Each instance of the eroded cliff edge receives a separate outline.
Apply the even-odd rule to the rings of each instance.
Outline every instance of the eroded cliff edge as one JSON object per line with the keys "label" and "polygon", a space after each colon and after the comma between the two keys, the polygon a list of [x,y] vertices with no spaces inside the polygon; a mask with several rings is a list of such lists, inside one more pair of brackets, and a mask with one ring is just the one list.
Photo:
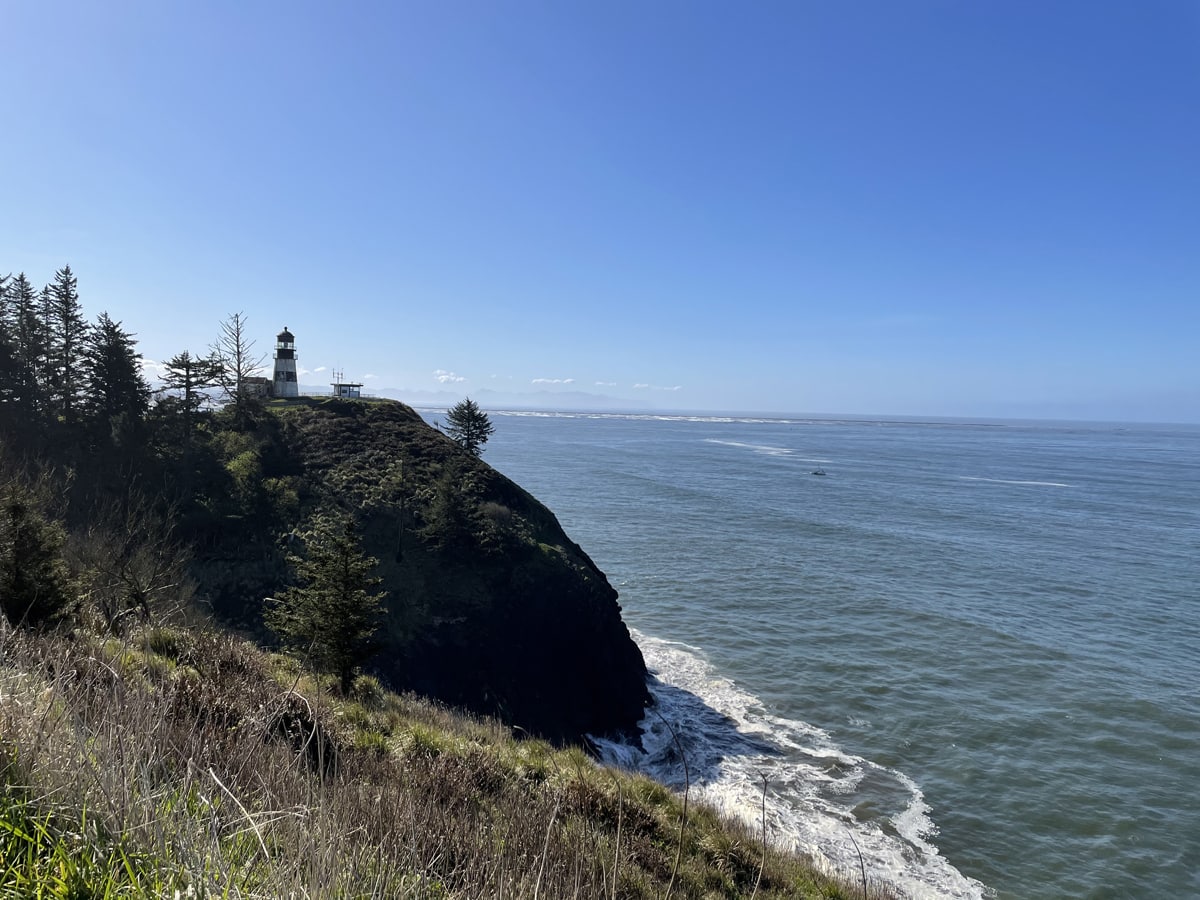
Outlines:
{"label": "eroded cliff edge", "polygon": [[[566,535],[554,515],[525,490],[427,424],[413,409],[396,402],[328,399],[273,403],[267,415],[269,440],[259,451],[271,489],[293,499],[292,520],[299,524],[324,508],[351,511],[362,527],[364,552],[381,560],[378,571],[389,594],[382,650],[366,665],[394,686],[488,715],[557,742],[579,741],[587,734],[632,734],[649,701],[644,660],[621,617],[616,591],[586,553]],[[252,620],[254,611],[239,607],[246,595],[267,596],[284,586],[288,519],[277,516],[275,542],[256,541],[254,550],[220,537],[201,565],[219,597],[219,611]],[[225,587],[214,583],[234,570],[241,574]]]}

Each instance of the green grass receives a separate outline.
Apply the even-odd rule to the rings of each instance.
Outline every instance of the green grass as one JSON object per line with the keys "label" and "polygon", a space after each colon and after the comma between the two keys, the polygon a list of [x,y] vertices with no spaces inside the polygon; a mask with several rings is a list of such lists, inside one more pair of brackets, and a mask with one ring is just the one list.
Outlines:
{"label": "green grass", "polygon": [[4,790],[0,798],[0,898],[234,897],[653,898],[883,898],[889,894],[823,875],[808,862],[769,847],[764,864],[762,834],[690,802],[651,779],[598,766],[579,748],[557,750],[542,740],[515,740],[495,721],[464,716],[413,696],[392,694],[373,679],[360,678],[346,699],[330,691],[331,682],[223,633],[160,627],[123,641],[0,635],[0,748]]}

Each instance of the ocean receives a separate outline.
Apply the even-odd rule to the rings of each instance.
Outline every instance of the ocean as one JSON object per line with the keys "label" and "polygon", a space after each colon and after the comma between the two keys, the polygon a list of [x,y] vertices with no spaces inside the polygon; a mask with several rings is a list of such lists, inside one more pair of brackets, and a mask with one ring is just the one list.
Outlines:
{"label": "ocean", "polygon": [[483,458],[544,501],[620,592],[623,614],[654,673],[655,708],[643,723],[643,749],[603,743],[608,762],[642,769],[757,825],[764,813],[771,844],[804,850],[840,874],[889,884],[906,896],[925,898],[1200,897],[1200,427],[1034,422],[581,413],[491,412],[495,430]]}

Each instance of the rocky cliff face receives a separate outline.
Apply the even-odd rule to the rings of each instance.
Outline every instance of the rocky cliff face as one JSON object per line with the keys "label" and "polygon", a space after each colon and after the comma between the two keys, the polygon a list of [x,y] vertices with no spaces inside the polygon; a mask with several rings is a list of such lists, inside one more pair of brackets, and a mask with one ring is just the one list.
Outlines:
{"label": "rocky cliff face", "polygon": [[622,620],[615,590],[586,554],[566,536],[553,514],[524,490],[426,424],[413,410],[397,402],[331,401],[292,402],[276,409],[284,424],[284,440],[299,467],[303,508],[310,511],[331,503],[353,511],[363,525],[364,551],[380,559],[379,572],[389,593],[385,648],[370,665],[392,684],[500,719],[558,742],[580,740],[584,734],[631,733],[649,701],[644,661]]}

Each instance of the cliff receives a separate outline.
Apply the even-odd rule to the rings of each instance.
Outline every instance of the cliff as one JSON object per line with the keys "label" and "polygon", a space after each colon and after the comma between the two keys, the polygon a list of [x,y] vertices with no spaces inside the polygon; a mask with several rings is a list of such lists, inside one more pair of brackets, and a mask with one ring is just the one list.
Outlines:
{"label": "cliff", "polygon": [[[293,520],[302,521],[313,512],[333,505],[353,513],[362,526],[364,551],[380,560],[378,572],[388,593],[384,648],[367,666],[393,685],[478,712],[558,742],[580,740],[584,734],[631,733],[649,701],[644,661],[621,618],[616,591],[582,549],[568,538],[552,513],[530,494],[424,422],[415,411],[395,401],[293,400],[271,405],[270,441],[258,454],[279,477],[268,479],[277,493],[294,494]],[[280,589],[285,572],[276,558],[264,565],[260,597]],[[234,552],[244,563],[267,548],[247,548],[243,540]],[[219,556],[232,552],[227,539]]]}

